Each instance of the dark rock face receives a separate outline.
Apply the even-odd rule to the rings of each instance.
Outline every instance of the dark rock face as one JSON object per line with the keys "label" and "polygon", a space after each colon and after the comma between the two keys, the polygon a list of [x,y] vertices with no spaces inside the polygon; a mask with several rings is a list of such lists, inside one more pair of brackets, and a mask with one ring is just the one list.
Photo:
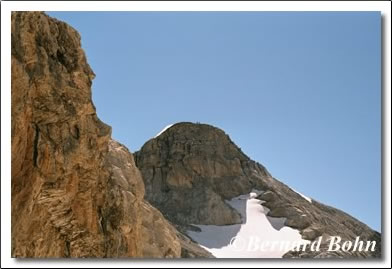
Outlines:
{"label": "dark rock face", "polygon": [[145,182],[147,199],[176,223],[183,224],[209,224],[220,225],[241,223],[240,215],[223,201],[229,199],[244,193],[248,192],[263,179],[269,176],[267,171],[261,166],[252,161],[246,156],[240,150],[223,131],[207,125],[187,123],[181,123],[173,126],[155,139],[148,141],[139,152],[135,153],[137,165],[142,172]]}
{"label": "dark rock face", "polygon": [[[161,213],[144,200],[144,185],[140,172],[135,165],[132,154],[122,145],[110,139],[112,129],[98,119],[91,97],[91,86],[94,74],[88,64],[80,43],[80,36],[73,28],[40,12],[12,12],[12,19],[12,149],[12,257],[181,257],[183,240],[179,236],[179,232],[163,217]],[[195,256],[200,247],[193,245]]]}
{"label": "dark rock face", "polygon": [[[136,164],[142,173],[146,189],[146,199],[174,223],[182,227],[193,224],[216,225],[234,224],[241,222],[238,213],[223,201],[247,193],[254,189],[265,191],[257,198],[265,201],[264,206],[270,209],[268,215],[272,217],[286,217],[286,225],[299,230],[305,240],[313,240],[322,235],[326,238],[330,236],[340,236],[345,240],[355,240],[356,236],[360,236],[362,240],[376,240],[379,247],[381,236],[364,224],[343,212],[315,201],[310,202],[284,184],[272,177],[263,166],[249,159],[230,139],[222,130],[205,124],[179,123],[174,125],[157,137],[148,141],[135,156]],[[322,248],[322,252],[288,253],[284,257],[327,257],[326,252]],[[358,252],[334,254],[346,257],[361,256],[380,257],[381,251],[362,253]]]}

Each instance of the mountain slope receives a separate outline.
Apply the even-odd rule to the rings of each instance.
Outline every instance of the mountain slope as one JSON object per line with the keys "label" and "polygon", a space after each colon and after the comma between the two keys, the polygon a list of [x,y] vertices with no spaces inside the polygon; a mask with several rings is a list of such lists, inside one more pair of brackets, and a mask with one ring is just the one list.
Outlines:
{"label": "mountain slope", "polygon": [[141,150],[135,153],[136,164],[142,173],[146,188],[146,199],[159,209],[169,220],[187,230],[196,230],[192,225],[212,225],[216,226],[240,224],[242,221],[239,212],[225,202],[241,195],[249,194],[253,189],[263,191],[257,198],[264,201],[263,206],[269,209],[267,217],[286,218],[284,225],[299,230],[303,239],[314,240],[320,236],[341,236],[342,240],[355,240],[356,236],[361,236],[361,240],[376,240],[378,248],[375,252],[342,252],[326,253],[324,241],[319,252],[289,252],[284,257],[317,257],[342,256],[377,257],[381,255],[380,245],[381,235],[356,219],[337,209],[322,204],[314,200],[310,200],[274,178],[269,173],[262,165],[252,160],[241,151],[222,130],[206,124],[195,124],[187,122],[175,124],[159,135],[145,143]]}

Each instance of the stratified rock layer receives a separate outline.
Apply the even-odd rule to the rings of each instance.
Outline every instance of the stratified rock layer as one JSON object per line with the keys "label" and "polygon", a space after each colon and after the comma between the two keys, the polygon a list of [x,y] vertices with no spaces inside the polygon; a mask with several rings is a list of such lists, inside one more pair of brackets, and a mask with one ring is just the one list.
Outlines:
{"label": "stratified rock layer", "polygon": [[[341,236],[343,240],[355,240],[356,236],[360,236],[361,240],[376,240],[378,248],[376,252],[335,252],[334,256],[349,257],[379,257],[381,253],[381,235],[356,219],[341,211],[322,204],[314,200],[310,202],[284,184],[272,177],[262,165],[253,161],[238,148],[223,131],[210,125],[185,122],[173,125],[157,137],[148,141],[135,156],[136,163],[143,175],[146,189],[146,199],[157,208],[171,221],[186,230],[192,224],[219,225],[234,224],[240,222],[237,212],[224,201],[249,192],[253,189],[265,191],[257,198],[264,201],[263,205],[271,210],[267,214],[272,217],[286,217],[285,225],[298,229],[304,239],[313,240],[322,235],[325,239],[331,236]],[[331,255],[326,252],[324,243],[322,250],[318,252],[287,253],[284,257],[326,257]]]}
{"label": "stratified rock layer", "polygon": [[144,200],[144,184],[139,171],[136,167],[132,155],[125,147],[111,139],[111,128],[98,119],[91,97],[91,87],[94,74],[87,62],[80,43],[80,36],[73,28],[40,12],[12,12],[12,19],[12,202],[12,257],[181,257],[181,242],[174,227],[169,224],[161,214]]}

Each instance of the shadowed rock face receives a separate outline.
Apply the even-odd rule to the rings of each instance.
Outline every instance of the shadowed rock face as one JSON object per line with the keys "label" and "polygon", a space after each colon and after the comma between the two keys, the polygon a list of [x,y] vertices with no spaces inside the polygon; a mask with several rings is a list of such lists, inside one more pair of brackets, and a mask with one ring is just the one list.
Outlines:
{"label": "shadowed rock face", "polygon": [[[313,240],[319,237],[341,236],[343,240],[355,240],[356,236],[360,236],[362,240],[376,240],[378,248],[376,252],[337,252],[332,254],[341,257],[381,257],[381,235],[356,219],[341,211],[322,204],[314,200],[310,202],[284,184],[272,177],[263,166],[253,161],[238,148],[223,131],[210,125],[189,123],[185,122],[174,125],[157,137],[146,142],[139,152],[135,153],[136,164],[142,173],[146,189],[146,199],[159,209],[167,218],[184,229],[188,228],[190,224],[218,225],[235,224],[241,221],[236,211],[223,201],[240,195],[249,193],[252,188],[265,191],[257,198],[265,201],[264,206],[270,209],[267,215],[274,217],[286,217],[285,225],[298,229],[304,239]],[[284,257],[331,257],[323,244],[320,252],[287,253]]]}
{"label": "shadowed rock face", "polygon": [[40,12],[12,12],[12,21],[12,179],[12,257],[179,257],[182,253],[181,242],[174,227],[169,224],[161,214],[144,200],[144,184],[139,171],[136,167],[132,155],[125,147],[111,139],[111,128],[98,119],[91,97],[91,86],[94,73],[86,62],[86,58],[80,44],[80,36],[73,28]]}

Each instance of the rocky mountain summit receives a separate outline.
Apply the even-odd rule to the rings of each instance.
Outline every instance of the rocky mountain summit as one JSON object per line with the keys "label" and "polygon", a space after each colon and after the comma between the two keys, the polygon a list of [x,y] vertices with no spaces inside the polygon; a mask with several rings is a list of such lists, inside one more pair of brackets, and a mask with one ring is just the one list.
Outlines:
{"label": "rocky mountain summit", "polygon": [[[175,124],[155,138],[148,141],[135,155],[136,164],[142,173],[146,189],[146,199],[159,209],[169,220],[185,229],[193,229],[188,226],[193,224],[210,225],[227,225],[240,223],[241,219],[236,210],[229,206],[226,201],[240,195],[247,194],[253,189],[263,190],[258,199],[264,201],[263,206],[269,209],[268,217],[285,217],[285,225],[299,230],[303,239],[314,240],[320,236],[339,236],[346,240],[353,240],[360,235],[362,239],[376,240],[380,246],[381,235],[364,224],[340,210],[324,205],[318,201],[307,199],[276,179],[260,164],[252,160],[241,151],[221,129],[208,125],[185,122]],[[325,243],[319,252],[286,253],[285,257],[292,257],[355,256],[379,256],[381,251],[364,253],[360,252],[344,252],[325,253]]]}
{"label": "rocky mountain summit", "polygon": [[[65,23],[52,18],[41,12],[13,12],[11,20],[11,117],[11,187],[11,224],[12,256],[17,258],[110,257],[178,258],[183,257],[214,257],[187,234],[189,230],[198,231],[197,225],[212,225],[223,227],[242,224],[244,219],[240,211],[227,201],[236,197],[243,196],[256,189],[257,199],[264,201],[262,206],[269,209],[267,214],[271,217],[285,218],[285,225],[299,231],[303,239],[313,240],[322,235],[338,235],[347,240],[354,240],[358,234],[365,240],[375,240],[380,247],[381,235],[342,211],[305,198],[276,179],[260,164],[252,160],[241,151],[222,130],[206,124],[182,123],[175,124],[145,144],[140,151],[133,154],[123,145],[111,138],[111,128],[98,118],[91,96],[92,81],[95,75],[86,60],[85,54],[81,47],[81,39],[77,31]],[[287,252],[284,257],[332,257],[323,247],[319,252]],[[381,251],[379,247],[376,252],[335,252],[334,256],[349,257],[380,257]]]}

